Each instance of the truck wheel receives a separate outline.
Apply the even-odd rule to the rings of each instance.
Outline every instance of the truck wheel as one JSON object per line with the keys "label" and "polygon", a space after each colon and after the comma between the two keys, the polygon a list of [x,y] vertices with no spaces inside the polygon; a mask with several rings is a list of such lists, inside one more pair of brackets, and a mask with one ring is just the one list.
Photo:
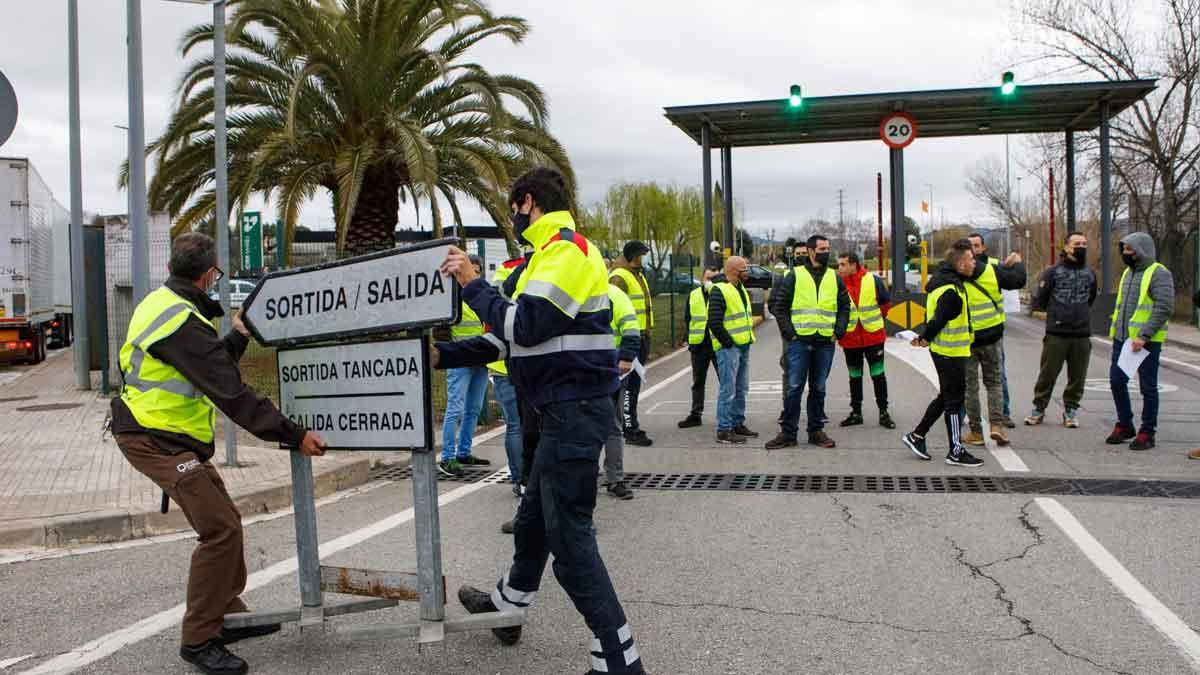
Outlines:
{"label": "truck wheel", "polygon": [[33,340],[33,354],[31,360],[31,365],[35,365],[40,363],[46,359],[46,338],[44,330],[39,327],[35,332]]}

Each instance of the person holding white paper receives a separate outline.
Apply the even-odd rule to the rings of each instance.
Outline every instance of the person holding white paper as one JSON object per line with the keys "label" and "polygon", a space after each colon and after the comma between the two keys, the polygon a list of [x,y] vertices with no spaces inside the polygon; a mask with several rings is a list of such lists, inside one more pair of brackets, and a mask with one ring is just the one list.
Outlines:
{"label": "person holding white paper", "polygon": [[[1152,238],[1146,233],[1136,232],[1121,239],[1121,256],[1127,267],[1120,280],[1109,334],[1113,341],[1109,383],[1119,420],[1105,442],[1114,446],[1132,438],[1130,450],[1143,451],[1154,447],[1159,404],[1158,373],[1161,350],[1167,336],[1167,322],[1173,311],[1175,298],[1173,274],[1156,260],[1156,248]],[[1141,425],[1135,434],[1132,405],[1128,390],[1129,375],[1120,366],[1121,354],[1127,341],[1131,352],[1149,352],[1137,370],[1143,405]]]}

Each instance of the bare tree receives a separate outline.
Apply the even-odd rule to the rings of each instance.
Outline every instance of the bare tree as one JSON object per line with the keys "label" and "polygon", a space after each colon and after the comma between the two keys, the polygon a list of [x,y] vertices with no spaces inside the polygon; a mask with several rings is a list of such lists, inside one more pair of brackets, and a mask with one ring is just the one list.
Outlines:
{"label": "bare tree", "polygon": [[1022,39],[1033,61],[1046,65],[1050,73],[1086,74],[1110,80],[1159,78],[1159,89],[1135,105],[1129,113],[1112,120],[1113,167],[1125,197],[1131,227],[1149,232],[1156,242],[1161,260],[1178,274],[1184,272],[1185,242],[1196,223],[1197,163],[1200,158],[1197,96],[1200,91],[1200,0],[1024,0],[1017,6],[1020,17],[1033,31]]}

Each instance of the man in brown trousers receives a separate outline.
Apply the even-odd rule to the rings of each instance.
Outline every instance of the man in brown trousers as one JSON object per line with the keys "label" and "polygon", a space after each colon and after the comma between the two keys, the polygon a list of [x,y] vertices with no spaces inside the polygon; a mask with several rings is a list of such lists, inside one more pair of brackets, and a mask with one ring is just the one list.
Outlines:
{"label": "man in brown trousers", "polygon": [[264,440],[289,445],[310,456],[322,455],[325,441],[286,419],[271,402],[243,384],[237,363],[248,345],[248,331],[238,315],[233,320],[234,331],[219,340],[210,320],[222,315],[222,309],[205,291],[224,275],[216,266],[215,245],[209,236],[190,232],[174,239],[168,265],[170,276],[163,286],[148,294],[135,310],[119,357],[123,383],[121,395],[112,401],[112,432],[121,451],[132,466],[155,482],[180,507],[200,539],[191,559],[180,656],[207,674],[247,673],[248,664],[225,648],[230,643],[279,631],[279,625],[234,629],[223,628],[223,615],[248,610],[240,598],[246,581],[241,518],[210,458],[214,455],[213,424],[216,409],[220,409],[229,419]]}

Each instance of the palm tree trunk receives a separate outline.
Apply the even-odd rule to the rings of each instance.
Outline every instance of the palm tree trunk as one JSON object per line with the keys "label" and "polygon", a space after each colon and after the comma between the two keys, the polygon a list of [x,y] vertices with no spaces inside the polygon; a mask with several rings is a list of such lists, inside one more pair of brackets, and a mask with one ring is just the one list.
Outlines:
{"label": "palm tree trunk", "polygon": [[394,248],[395,244],[395,232],[398,222],[400,178],[393,171],[380,170],[368,172],[364,179],[357,204],[348,227],[344,256],[349,257]]}

